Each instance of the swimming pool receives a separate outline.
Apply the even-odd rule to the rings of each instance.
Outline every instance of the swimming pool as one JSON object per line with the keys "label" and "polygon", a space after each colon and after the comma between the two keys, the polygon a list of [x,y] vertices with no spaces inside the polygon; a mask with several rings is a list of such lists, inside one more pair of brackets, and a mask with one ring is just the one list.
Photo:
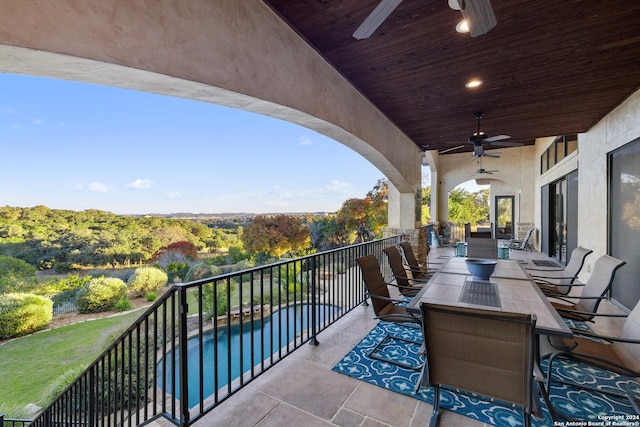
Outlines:
{"label": "swimming pool", "polygon": [[[258,364],[263,360],[269,360],[272,354],[293,341],[301,332],[310,328],[311,305],[297,305],[274,312],[271,316],[265,316],[263,323],[258,319],[254,320],[254,327],[246,320],[242,325],[242,331],[239,325],[232,325],[229,333],[226,327],[218,331],[216,345],[213,330],[204,332],[202,342],[203,400],[212,395],[216,389],[220,389],[240,377],[240,372],[246,373],[251,370],[251,357],[253,353],[254,364]],[[200,364],[200,343],[197,336],[188,340],[188,358],[189,406],[192,407],[198,404],[200,399],[200,380],[199,376]],[[178,349],[174,351],[176,364],[172,363],[173,353],[167,353],[166,389],[164,387],[163,362],[159,361],[157,379],[158,385],[170,393],[172,389],[173,368],[179,362]],[[327,305],[317,305],[317,323],[323,323],[325,318],[339,312],[341,308]],[[179,384],[176,384],[176,398],[180,397]],[[251,343],[253,337],[253,352]],[[217,358],[217,371],[215,368]],[[240,356],[242,346],[242,358]]]}

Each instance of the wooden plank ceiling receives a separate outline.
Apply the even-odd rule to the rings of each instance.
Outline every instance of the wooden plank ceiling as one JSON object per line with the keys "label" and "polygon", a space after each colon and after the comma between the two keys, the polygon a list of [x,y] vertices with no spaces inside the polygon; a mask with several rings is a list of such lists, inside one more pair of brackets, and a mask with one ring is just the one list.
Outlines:
{"label": "wooden plank ceiling", "polygon": [[[483,112],[482,129],[487,135],[508,134],[516,141],[532,144],[533,138],[586,132],[640,86],[640,0],[491,0],[498,23],[488,34],[474,38],[455,32],[455,26],[462,18],[461,13],[448,8],[447,0],[404,0],[369,39],[355,40],[351,35],[380,0],[264,0],[267,4],[313,46],[421,148],[442,150],[464,144],[476,128],[475,112]],[[467,89],[464,84],[472,78],[479,78],[485,83],[477,89]],[[472,146],[466,143],[464,151],[472,150]]]}

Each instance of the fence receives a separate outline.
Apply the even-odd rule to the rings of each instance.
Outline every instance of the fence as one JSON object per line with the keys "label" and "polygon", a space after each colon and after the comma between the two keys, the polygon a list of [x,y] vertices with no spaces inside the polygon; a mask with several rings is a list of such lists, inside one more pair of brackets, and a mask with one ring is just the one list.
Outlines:
{"label": "fence", "polygon": [[306,343],[318,344],[316,335],[351,310],[367,300],[360,270],[355,265],[355,258],[374,253],[382,261],[382,249],[401,242],[401,235],[390,238],[368,242],[300,258],[174,286],[140,317],[29,425],[46,427],[71,426],[133,426],[163,417],[180,426],[189,426],[296,349]]}

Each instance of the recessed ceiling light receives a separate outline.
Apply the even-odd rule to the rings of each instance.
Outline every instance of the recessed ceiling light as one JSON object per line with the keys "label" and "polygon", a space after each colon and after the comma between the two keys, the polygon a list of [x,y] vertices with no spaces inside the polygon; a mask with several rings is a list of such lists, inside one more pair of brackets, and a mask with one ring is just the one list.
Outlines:
{"label": "recessed ceiling light", "polygon": [[464,85],[468,88],[474,88],[478,87],[484,83],[481,80],[477,79],[473,79],[469,81]]}
{"label": "recessed ceiling light", "polygon": [[468,23],[466,19],[461,20],[456,26],[456,31],[460,33],[467,33],[469,32],[469,28]]}

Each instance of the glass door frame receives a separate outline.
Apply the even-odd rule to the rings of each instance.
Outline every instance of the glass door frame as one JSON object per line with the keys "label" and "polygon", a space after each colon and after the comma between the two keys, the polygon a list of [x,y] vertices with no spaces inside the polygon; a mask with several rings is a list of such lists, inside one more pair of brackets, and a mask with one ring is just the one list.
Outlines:
{"label": "glass door frame", "polygon": [[[495,239],[510,239],[514,237],[515,233],[514,227],[515,209],[515,196],[511,195],[510,196],[502,195],[500,196],[495,196],[494,199],[495,203],[494,214],[495,219],[494,234]],[[511,208],[510,217],[511,217],[510,226],[507,224],[501,225],[499,219],[500,199],[510,200],[511,204]]]}

